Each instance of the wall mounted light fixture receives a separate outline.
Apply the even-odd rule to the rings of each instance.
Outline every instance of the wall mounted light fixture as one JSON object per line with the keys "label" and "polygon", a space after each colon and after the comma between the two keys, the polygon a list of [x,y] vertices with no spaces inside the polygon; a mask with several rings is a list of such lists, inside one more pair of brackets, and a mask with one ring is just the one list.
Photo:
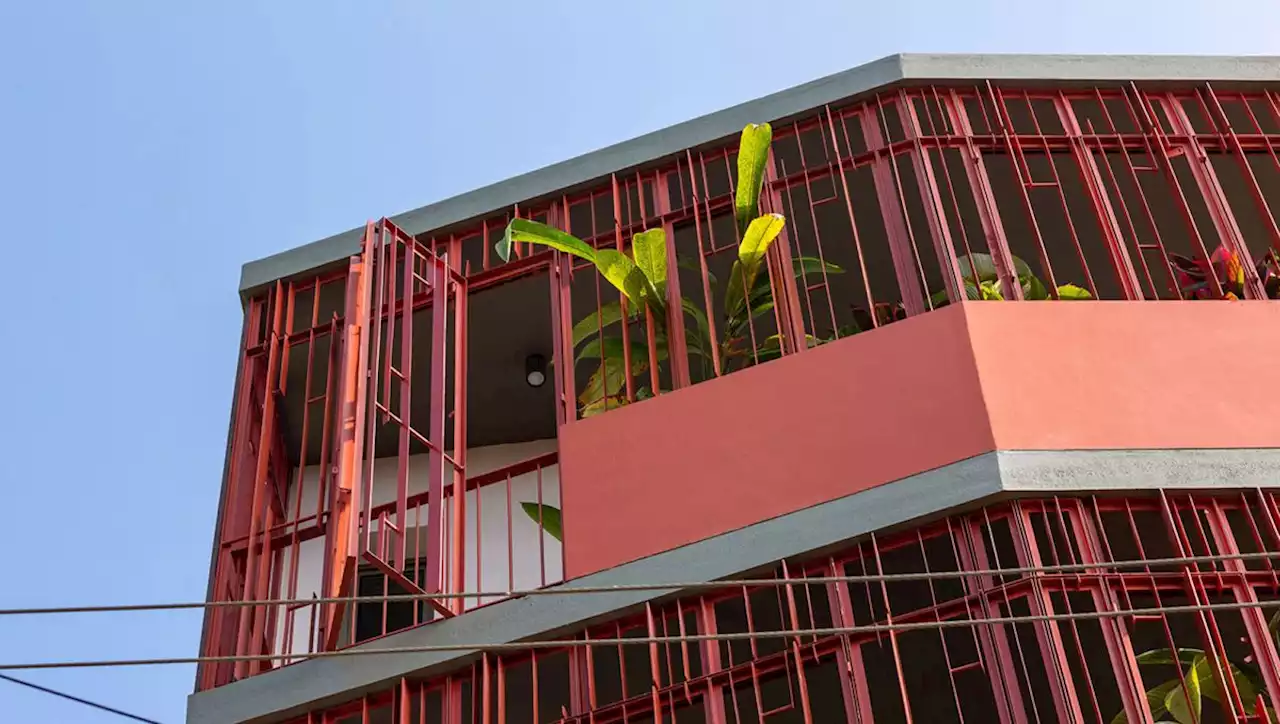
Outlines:
{"label": "wall mounted light fixture", "polygon": [[526,380],[529,386],[536,388],[542,386],[546,379],[546,360],[541,354],[532,354],[527,357],[525,362]]}

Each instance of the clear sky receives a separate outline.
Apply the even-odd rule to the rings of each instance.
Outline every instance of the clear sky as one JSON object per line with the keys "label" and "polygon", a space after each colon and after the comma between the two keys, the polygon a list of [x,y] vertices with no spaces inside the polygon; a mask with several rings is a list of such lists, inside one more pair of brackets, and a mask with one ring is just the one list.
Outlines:
{"label": "clear sky", "polygon": [[[751,0],[329,2],[325,0],[237,2],[3,0],[0,11],[0,244],[9,268],[0,285],[0,382],[0,606],[200,600],[205,589],[241,317],[236,288],[243,262],[835,71],[900,51],[1280,54],[1280,4],[1273,0],[890,1],[820,0],[769,3]],[[0,662],[195,655],[200,617],[189,612],[0,619]],[[13,673],[167,722],[182,722],[193,666]],[[115,722],[121,720],[0,681],[0,722]]]}

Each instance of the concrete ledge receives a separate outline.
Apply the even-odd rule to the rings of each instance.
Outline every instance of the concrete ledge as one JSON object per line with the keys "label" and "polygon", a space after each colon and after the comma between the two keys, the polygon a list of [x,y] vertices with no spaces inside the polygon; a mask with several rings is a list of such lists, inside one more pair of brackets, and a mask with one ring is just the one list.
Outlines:
{"label": "concrete ledge", "polygon": [[[642,582],[657,584],[714,580],[752,573],[783,559],[829,550],[867,533],[941,515],[1006,496],[1155,489],[1225,489],[1275,487],[1280,483],[1280,449],[1096,451],[1005,451],[988,453],[769,520],[562,584],[564,589]],[[277,722],[311,709],[330,706],[389,687],[402,675],[427,676],[465,665],[475,654],[464,651],[313,659],[188,697],[187,724],[226,724],[246,722]],[[533,597],[504,601],[455,618],[399,633],[366,645],[370,649],[478,642],[491,643],[552,638],[619,615],[640,604],[678,592],[669,590]]]}
{"label": "concrete ledge", "polygon": [[[518,203],[523,203],[693,147],[731,136],[749,122],[775,121],[898,83],[957,80],[1042,81],[1044,85],[1075,85],[1091,82],[1123,81],[1180,83],[1220,80],[1229,86],[1280,81],[1280,56],[1216,56],[896,54],[716,112],[391,217],[397,225],[414,235],[456,224]],[[361,227],[243,265],[239,291],[246,292],[272,281],[332,263],[359,251]]]}
{"label": "concrete ledge", "polygon": [[1136,490],[1174,489],[1186,490],[1245,489],[1280,486],[1280,449],[1264,449],[1049,451],[1003,451],[998,453],[1002,490],[1015,493],[1098,492]]}

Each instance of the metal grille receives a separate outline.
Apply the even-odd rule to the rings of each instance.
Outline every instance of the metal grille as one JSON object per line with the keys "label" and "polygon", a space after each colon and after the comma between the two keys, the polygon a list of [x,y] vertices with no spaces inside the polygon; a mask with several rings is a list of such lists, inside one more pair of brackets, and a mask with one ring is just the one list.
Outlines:
{"label": "metal grille", "polygon": [[[739,328],[727,328],[722,287],[739,242],[732,216],[735,167],[732,141],[691,149],[563,194],[496,211],[467,224],[413,237],[384,220],[368,227],[362,252],[338,267],[274,285],[248,300],[226,488],[212,574],[214,601],[246,601],[306,597],[297,580],[307,560],[323,561],[321,597],[352,593],[363,575],[379,576],[383,594],[495,589],[480,573],[497,565],[511,588],[558,581],[562,567],[560,545],[543,534],[545,520],[536,519],[537,559],[520,563],[516,527],[528,523],[518,503],[554,495],[555,455],[542,455],[466,480],[466,301],[470,295],[535,274],[548,279],[557,421],[569,425],[589,410],[627,404],[920,314],[970,296],[978,281],[997,282],[1003,299],[1060,298],[1068,285],[1100,300],[1279,298],[1280,96],[1269,90],[1220,90],[1207,84],[1145,89],[1132,84],[1065,90],[980,84],[892,90],[778,121],[761,206],[787,215],[787,230],[768,252],[766,303]],[[490,251],[508,220],[529,217],[564,228],[596,246],[623,249],[638,230],[665,228],[671,266],[666,321],[634,314],[594,269],[563,256],[518,246],[507,264]],[[201,653],[212,656],[287,652],[298,656],[348,645],[359,636],[352,613],[336,604],[210,610]],[[406,615],[411,626],[497,599],[439,599]],[[263,671],[268,663],[202,665],[200,689]],[[624,350],[620,370],[586,351],[616,330]],[[421,493],[403,484],[411,459],[428,458],[430,485]],[[613,303],[629,322],[611,330],[589,320]],[[383,605],[377,635],[395,630],[406,616]],[[393,480],[390,500],[371,498],[380,470]],[[504,532],[494,544],[476,534],[486,524]],[[410,403],[430,399],[425,414],[412,414]]]}
{"label": "metal grille", "polygon": [[[647,605],[637,614],[579,632],[563,647],[484,653],[457,673],[430,680],[405,679],[388,691],[295,720],[310,723],[436,722],[830,722],[835,721],[1108,722],[1123,712],[1131,722],[1154,720],[1146,692],[1165,686],[1158,698],[1195,696],[1194,721],[1275,721],[1270,708],[1280,690],[1274,615],[1280,611],[1280,578],[1271,558],[1253,554],[1280,551],[1277,499],[1271,493],[1244,491],[1220,496],[1169,494],[1116,498],[1056,498],[1016,500],[893,534],[875,535],[824,559],[776,565],[777,584],[726,587]],[[1185,662],[1174,666],[1160,651],[1179,651]],[[855,576],[854,582],[813,582],[832,576]],[[1198,689],[1185,688],[1194,668]]]}

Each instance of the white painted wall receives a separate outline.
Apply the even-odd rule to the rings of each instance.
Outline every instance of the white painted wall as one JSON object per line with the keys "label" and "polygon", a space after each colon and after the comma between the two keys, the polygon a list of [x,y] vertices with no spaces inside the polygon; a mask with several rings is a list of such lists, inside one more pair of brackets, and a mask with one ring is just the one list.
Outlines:
{"label": "white painted wall", "polygon": [[[543,503],[560,508],[558,466],[551,466],[540,471],[511,478],[510,491],[511,511],[508,517],[508,486],[503,481],[466,493],[465,591],[495,592],[535,588],[563,579],[561,544],[545,533],[521,509],[520,502],[537,502],[540,483]],[[472,478],[556,450],[555,439],[470,449],[467,454],[467,478]],[[293,598],[302,599],[320,595],[324,556],[324,538],[317,538],[300,544],[297,557],[298,581]],[[314,631],[313,606],[296,610],[292,623],[292,641],[285,643],[286,620],[284,607],[277,613],[276,653],[307,654],[310,632]],[[397,460],[393,458],[376,460],[373,478],[373,506],[396,500]],[[318,489],[318,467],[304,469],[302,491],[290,490],[290,515],[301,492],[303,517],[315,512]],[[426,491],[428,483],[429,456],[420,455],[409,458],[409,495]],[[409,510],[408,557],[413,558],[415,538],[421,537],[421,554],[426,554],[426,505],[422,507],[422,529],[415,528],[414,508]],[[287,598],[294,564],[293,555],[285,550],[281,596]],[[468,609],[503,597],[466,598]],[[445,503],[445,518],[451,521],[451,503]],[[451,482],[446,474],[445,486]]]}

